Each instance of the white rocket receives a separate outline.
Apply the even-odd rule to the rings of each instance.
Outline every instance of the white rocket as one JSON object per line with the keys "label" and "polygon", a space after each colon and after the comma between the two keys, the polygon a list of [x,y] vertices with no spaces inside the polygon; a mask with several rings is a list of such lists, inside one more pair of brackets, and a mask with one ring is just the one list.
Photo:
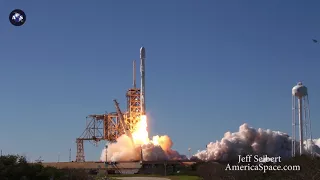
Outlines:
{"label": "white rocket", "polygon": [[140,98],[141,104],[140,102],[141,106],[141,115],[145,115],[146,114],[146,110],[145,95],[145,49],[146,48],[142,47],[140,49],[140,67],[141,81]]}

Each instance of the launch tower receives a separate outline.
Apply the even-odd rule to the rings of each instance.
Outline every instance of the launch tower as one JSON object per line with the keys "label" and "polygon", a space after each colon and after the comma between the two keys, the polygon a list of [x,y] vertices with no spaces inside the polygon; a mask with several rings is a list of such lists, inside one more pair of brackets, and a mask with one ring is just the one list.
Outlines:
{"label": "launch tower", "polygon": [[141,110],[140,105],[141,107],[140,94],[140,89],[136,87],[136,61],[133,61],[133,87],[128,90],[126,94],[127,100],[127,111],[125,119],[126,121],[127,126],[131,132],[131,133],[135,130],[134,128],[136,124],[139,120],[141,114]]}
{"label": "launch tower", "polygon": [[[299,149],[299,154],[301,155],[307,152],[312,154],[312,150],[310,144],[312,140],[311,125],[309,106],[308,91],[306,86],[305,86],[300,82],[295,86],[293,87],[292,92],[292,156],[295,156],[297,148]],[[296,136],[297,138],[297,134],[296,130],[298,130],[299,139],[298,142],[298,146],[296,145],[297,141]]]}
{"label": "launch tower", "polygon": [[[141,46],[140,51],[140,62],[141,84],[141,89],[136,87],[136,64],[133,60],[133,87],[126,91],[127,105],[127,112],[123,113],[124,114],[120,113],[123,117],[119,119],[119,115],[120,109],[117,102],[117,112],[112,112],[110,113],[89,115],[87,118],[87,123],[86,127],[84,131],[80,137],[76,139],[77,149],[76,162],[85,162],[84,147],[84,141],[88,141],[92,143],[97,146],[100,141],[104,140],[111,143],[116,142],[116,139],[126,132],[129,133],[128,130],[132,133],[136,129],[134,129],[140,118],[140,116],[145,114],[145,48]],[[122,124],[124,119],[125,125]]]}

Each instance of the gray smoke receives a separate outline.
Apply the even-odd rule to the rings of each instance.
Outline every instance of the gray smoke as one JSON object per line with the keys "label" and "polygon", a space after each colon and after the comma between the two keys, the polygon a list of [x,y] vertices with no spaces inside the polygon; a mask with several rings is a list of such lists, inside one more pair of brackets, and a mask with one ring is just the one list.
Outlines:
{"label": "gray smoke", "polygon": [[[264,155],[273,156],[281,156],[282,158],[286,158],[291,157],[292,141],[288,134],[282,132],[260,129],[262,128],[256,129],[250,127],[245,123],[239,127],[239,132],[232,133],[230,132],[225,133],[224,137],[219,141],[214,142],[210,142],[205,150],[200,151],[193,156],[192,159],[197,160],[209,161],[211,160],[226,161],[235,160],[239,155],[250,154]],[[316,139],[307,143],[305,141],[305,148],[311,148],[314,153],[320,154],[320,139]]]}

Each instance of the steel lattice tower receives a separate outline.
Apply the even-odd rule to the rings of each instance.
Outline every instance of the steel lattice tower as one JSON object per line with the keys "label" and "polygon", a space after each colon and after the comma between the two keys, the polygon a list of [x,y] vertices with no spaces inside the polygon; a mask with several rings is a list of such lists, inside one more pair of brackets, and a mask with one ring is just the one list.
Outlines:
{"label": "steel lattice tower", "polygon": [[[85,129],[80,137],[76,139],[77,149],[76,162],[85,162],[84,141],[88,141],[97,146],[100,141],[103,140],[107,141],[111,143],[116,142],[116,139],[122,135],[125,131],[119,120],[119,115],[115,111],[111,113],[102,114],[98,115],[94,114],[87,117],[87,124]],[[123,116],[127,129],[131,131],[131,134],[135,130],[134,128],[139,121],[141,114],[141,89],[136,88],[136,65],[134,60],[133,63],[133,88],[131,88],[126,92],[127,104],[127,112],[124,113]],[[144,73],[142,77],[144,80]],[[143,50],[144,53],[144,47]]]}
{"label": "steel lattice tower", "polygon": [[127,100],[127,113],[125,118],[127,126],[132,133],[137,122],[138,122],[141,115],[141,108],[140,93],[140,89],[138,88],[136,88],[136,68],[135,61],[133,61],[133,88],[129,89],[126,94]]}

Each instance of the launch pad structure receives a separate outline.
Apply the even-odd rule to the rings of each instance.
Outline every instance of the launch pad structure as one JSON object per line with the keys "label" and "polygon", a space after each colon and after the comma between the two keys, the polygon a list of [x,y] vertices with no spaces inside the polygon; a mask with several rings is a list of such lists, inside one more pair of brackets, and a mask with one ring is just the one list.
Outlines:
{"label": "launch pad structure", "polygon": [[[85,162],[84,141],[88,141],[94,145],[97,146],[101,140],[103,140],[112,143],[116,142],[117,138],[124,134],[128,131],[132,133],[135,131],[136,124],[139,122],[141,115],[145,115],[145,52],[145,48],[141,46],[140,51],[140,64],[141,84],[141,88],[136,88],[136,63],[137,62],[133,61],[133,87],[127,90],[126,94],[126,98],[127,108],[126,112],[122,114],[119,108],[117,108],[118,104],[115,100],[116,108],[120,111],[101,114],[94,114],[86,116],[86,127],[80,137],[76,139],[77,149],[76,162]],[[121,123],[121,119],[124,119],[125,125]]]}

